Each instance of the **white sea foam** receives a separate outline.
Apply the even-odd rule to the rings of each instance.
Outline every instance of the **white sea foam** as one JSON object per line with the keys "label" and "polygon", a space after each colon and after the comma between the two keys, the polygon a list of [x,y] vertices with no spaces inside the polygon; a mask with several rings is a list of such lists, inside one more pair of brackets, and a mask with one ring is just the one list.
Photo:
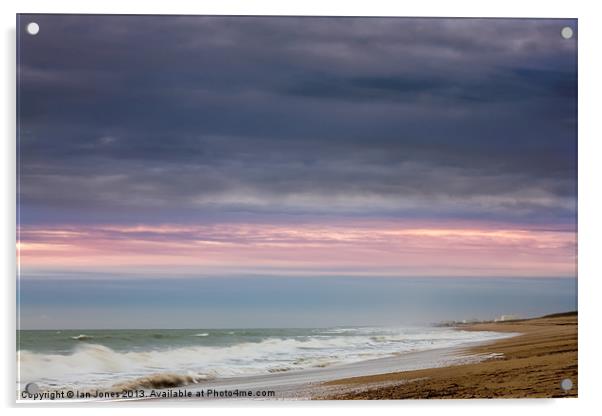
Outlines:
{"label": "white sea foam", "polygon": [[[71,337],[71,339],[76,340],[89,340],[95,338],[92,336],[83,334],[79,334],[81,335]],[[56,332],[59,333],[61,332]]]}
{"label": "white sea foam", "polygon": [[[171,348],[165,347],[147,350],[117,351],[106,346],[93,343],[78,343],[69,354],[49,354],[23,350],[18,353],[22,385],[34,381],[39,385],[51,388],[68,387],[107,387],[158,374],[173,374],[182,376],[182,380],[195,380],[272,373],[328,366],[345,363],[349,363],[410,352],[458,346],[470,342],[493,340],[511,335],[488,332],[473,332],[439,328],[405,329],[336,328],[331,330],[319,330],[306,336],[270,337],[257,342],[242,341],[236,344],[219,346],[199,345]],[[208,333],[197,333],[196,336],[207,338]]]}

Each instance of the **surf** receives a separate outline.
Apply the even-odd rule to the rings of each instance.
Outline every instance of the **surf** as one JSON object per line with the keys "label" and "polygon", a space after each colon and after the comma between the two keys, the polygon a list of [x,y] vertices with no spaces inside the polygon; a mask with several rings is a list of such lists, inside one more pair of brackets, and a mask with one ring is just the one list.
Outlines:
{"label": "surf", "polygon": [[127,333],[79,334],[68,337],[74,343],[66,351],[61,348],[49,351],[19,350],[18,357],[21,383],[35,382],[46,387],[111,388],[118,385],[142,388],[158,388],[191,384],[210,379],[268,374],[316,369],[419,351],[457,346],[470,342],[496,339],[507,335],[488,332],[472,332],[433,328],[357,328],[246,330],[242,331],[216,330],[211,332],[189,331],[166,331],[165,337],[156,338],[160,331],[131,331]]}

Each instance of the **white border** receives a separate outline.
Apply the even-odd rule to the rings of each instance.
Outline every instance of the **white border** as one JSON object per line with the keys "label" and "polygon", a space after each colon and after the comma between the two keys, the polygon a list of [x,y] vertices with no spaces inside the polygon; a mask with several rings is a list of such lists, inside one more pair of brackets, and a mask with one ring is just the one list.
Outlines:
{"label": "white border", "polygon": [[[14,406],[15,354],[15,67],[15,13],[54,13],[203,14],[322,15],[489,17],[559,17],[579,19],[579,270],[579,360],[579,399],[552,400],[456,401],[429,401],[329,403],[252,403],[249,409],[245,403],[234,403],[231,410],[225,407],[198,409],[179,406],[177,411],[187,413],[237,411],[254,414],[289,412],[294,415],[309,412],[331,412],[335,407],[352,414],[362,414],[374,410],[394,414],[416,412],[431,414],[469,414],[505,415],[509,412],[524,411],[544,412],[549,415],[586,411],[595,408],[600,380],[599,338],[600,300],[602,275],[599,260],[602,245],[600,240],[602,204],[600,196],[602,174],[601,147],[602,135],[599,98],[602,94],[600,78],[602,71],[599,42],[602,37],[602,17],[593,1],[549,1],[500,0],[496,2],[467,0],[442,1],[426,0],[411,2],[397,1],[307,0],[303,1],[233,0],[212,1],[148,0],[140,1],[108,0],[100,1],[60,0],[46,1],[8,1],[0,2],[3,30],[2,53],[3,63],[1,114],[5,134],[2,143],[2,213],[0,221],[4,293],[3,312],[6,331],[2,347],[5,363],[0,391],[3,406]],[[49,409],[19,409],[23,411],[79,414],[81,409],[53,406]],[[131,407],[128,412],[151,414],[164,414],[166,406],[155,407]],[[117,404],[86,407],[86,414],[98,414],[105,407],[114,411]]]}

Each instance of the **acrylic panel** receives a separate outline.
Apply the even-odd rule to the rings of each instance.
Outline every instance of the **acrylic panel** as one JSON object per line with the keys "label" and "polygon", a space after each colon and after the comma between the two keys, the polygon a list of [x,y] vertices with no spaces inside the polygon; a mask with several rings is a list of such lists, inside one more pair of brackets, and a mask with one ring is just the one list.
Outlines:
{"label": "acrylic panel", "polygon": [[17,399],[23,401],[148,399],[203,403],[208,400],[484,398],[577,397],[577,19],[98,15],[22,14],[17,16]]}

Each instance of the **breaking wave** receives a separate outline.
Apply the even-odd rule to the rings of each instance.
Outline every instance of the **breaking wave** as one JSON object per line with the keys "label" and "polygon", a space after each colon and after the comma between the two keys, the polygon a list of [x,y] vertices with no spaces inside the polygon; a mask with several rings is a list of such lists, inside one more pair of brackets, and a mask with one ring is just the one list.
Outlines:
{"label": "breaking wave", "polygon": [[80,341],[93,339],[94,337],[89,335],[81,334],[80,335],[71,337],[71,339]]}
{"label": "breaking wave", "polygon": [[206,378],[187,375],[168,374],[157,374],[139,378],[126,382],[116,384],[112,386],[112,389],[120,391],[123,390],[150,389],[174,388],[194,384],[206,379]]}
{"label": "breaking wave", "polygon": [[[378,330],[345,328],[319,331],[308,331],[306,335],[276,336],[272,334],[261,339],[244,338],[221,345],[206,333],[193,334],[203,340],[200,345],[177,346],[172,344],[158,346],[130,345],[129,349],[105,346],[100,344],[104,337],[100,335],[95,342],[77,343],[70,351],[52,353],[21,350],[18,354],[21,385],[32,381],[48,388],[110,388],[115,385],[136,388],[165,388],[196,383],[207,379],[276,373],[314,368],[321,368],[337,364],[349,363],[410,352],[457,346],[470,342],[500,338],[505,335],[488,332],[474,332],[450,330]],[[91,340],[89,336],[81,334],[72,339]]]}

